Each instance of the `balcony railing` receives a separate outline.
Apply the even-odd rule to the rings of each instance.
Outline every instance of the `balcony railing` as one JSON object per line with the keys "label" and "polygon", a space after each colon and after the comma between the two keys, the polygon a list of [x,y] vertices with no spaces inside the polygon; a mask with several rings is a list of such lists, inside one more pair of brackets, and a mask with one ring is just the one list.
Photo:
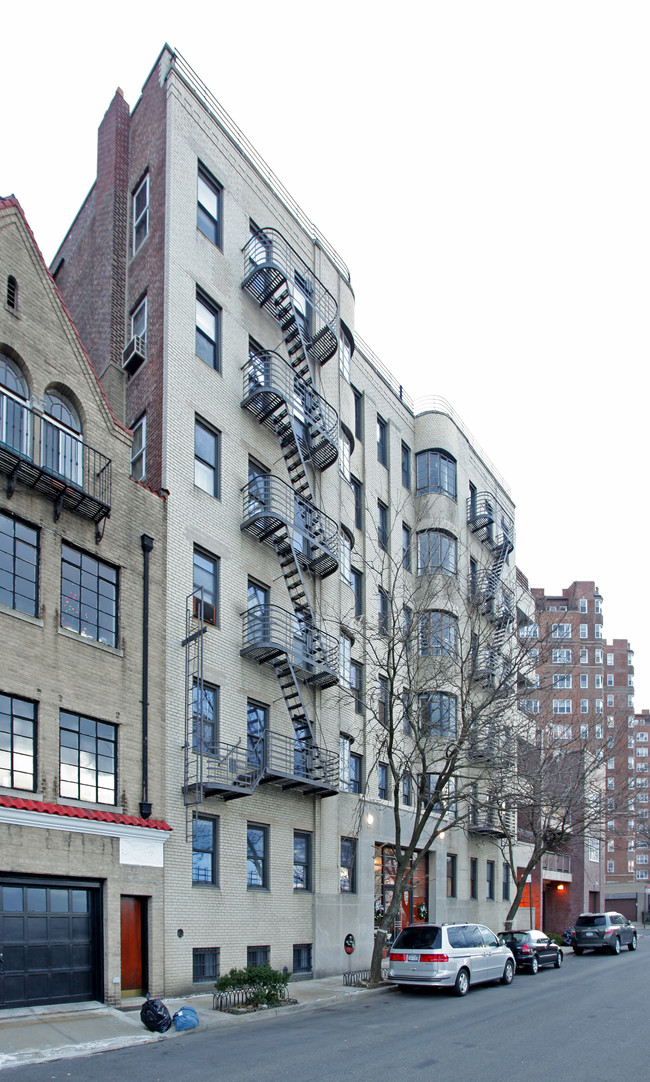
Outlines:
{"label": "balcony railing", "polygon": [[468,746],[468,757],[475,760],[479,760],[491,763],[495,765],[505,766],[513,760],[514,756],[509,735],[502,731],[487,730],[483,732],[474,734],[470,738]]}
{"label": "balcony railing", "polygon": [[243,393],[242,406],[255,415],[259,422],[277,432],[282,426],[281,409],[285,409],[289,419],[298,423],[298,436],[303,454],[310,459],[315,467],[322,470],[333,464],[338,456],[339,419],[336,410],[278,354],[272,351],[265,351],[250,358],[244,366]]}
{"label": "balcony railing", "polygon": [[275,318],[276,314],[274,299],[284,284],[300,306],[305,304],[306,314],[305,326],[308,352],[313,360],[322,364],[336,352],[338,341],[336,331],[338,306],[332,295],[280,232],[272,228],[264,228],[251,236],[243,249],[244,257],[244,275],[242,285],[255,299],[260,306],[266,308]]}
{"label": "balcony railing", "polygon": [[339,649],[338,640],[315,627],[311,627],[297,615],[273,605],[255,607],[243,613],[243,636],[241,654],[260,663],[271,662],[278,657],[286,657],[293,667],[298,678],[305,683],[321,688],[332,686],[338,682],[338,669]]}
{"label": "balcony railing", "polygon": [[506,837],[506,831],[502,823],[501,818],[496,811],[489,807],[478,810],[474,810],[470,815],[468,826],[469,831],[475,834],[479,834],[496,837]]}
{"label": "balcony railing", "polygon": [[188,783],[190,790],[200,785],[205,796],[220,795],[226,800],[251,794],[259,784],[272,783],[284,788],[292,788],[305,792],[329,795],[338,791],[339,762],[337,754],[274,732],[266,731],[263,737],[255,741],[254,747],[248,747],[241,742],[234,744],[221,742],[194,749],[193,764],[195,769],[190,768]]}
{"label": "balcony railing", "polygon": [[111,508],[111,460],[85,443],[72,433],[0,390],[0,471],[8,475],[7,494],[12,496],[17,482],[42,493],[55,502],[55,518],[59,517],[63,507],[97,523],[109,516]]}
{"label": "balcony railing", "polygon": [[467,520],[470,527],[485,544],[495,550],[505,546],[511,551],[514,544],[514,520],[492,494],[483,492],[472,495],[467,500]]}
{"label": "balcony railing", "polygon": [[514,592],[508,587],[490,570],[485,570],[476,575],[470,576],[469,585],[469,596],[472,603],[478,606],[481,612],[497,627],[504,627],[510,624],[514,618],[515,612],[515,601]]}
{"label": "balcony railing", "polygon": [[295,493],[292,487],[279,478],[272,475],[257,475],[243,489],[243,519],[241,529],[260,541],[272,544],[282,537],[288,537],[299,560],[321,579],[334,572],[338,566],[339,535],[336,523],[321,511]]}

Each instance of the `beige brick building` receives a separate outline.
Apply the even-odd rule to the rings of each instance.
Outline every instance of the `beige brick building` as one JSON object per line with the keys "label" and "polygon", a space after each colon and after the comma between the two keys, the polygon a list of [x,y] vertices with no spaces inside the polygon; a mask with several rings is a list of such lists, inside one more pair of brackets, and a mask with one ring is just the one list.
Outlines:
{"label": "beige brick building", "polygon": [[[136,439],[133,474],[169,494],[165,620],[165,811],[174,833],[165,847],[164,912],[164,990],[168,995],[209,986],[218,972],[264,960],[304,977],[367,967],[373,944],[373,907],[389,883],[381,855],[394,839],[394,827],[367,720],[383,687],[368,644],[377,634],[384,586],[378,553],[399,557],[406,539],[412,539],[412,580],[429,573],[458,584],[446,614],[452,621],[473,580],[491,572],[508,625],[514,615],[514,506],[505,486],[447,405],[433,399],[418,408],[354,331],[354,297],[347,268],[184,61],[165,46],[131,114],[118,90],[99,129],[97,179],[51,266],[104,388]],[[507,911],[509,888],[484,800],[472,823],[437,840],[405,905],[402,919],[416,919],[420,902],[435,919],[471,918],[498,927]],[[354,955],[344,953],[344,939],[355,939]],[[406,823],[412,813],[406,798],[401,813]]]}
{"label": "beige brick building", "polygon": [[[163,981],[164,963],[162,872],[164,845],[171,833],[165,820],[162,734],[165,716],[162,606],[164,593],[165,501],[130,478],[131,434],[115,418],[15,198],[0,199],[0,565],[0,634],[3,644],[0,672],[0,937],[3,953],[0,1007],[94,999],[113,1002]],[[155,634],[149,636],[144,611],[145,597]]]}

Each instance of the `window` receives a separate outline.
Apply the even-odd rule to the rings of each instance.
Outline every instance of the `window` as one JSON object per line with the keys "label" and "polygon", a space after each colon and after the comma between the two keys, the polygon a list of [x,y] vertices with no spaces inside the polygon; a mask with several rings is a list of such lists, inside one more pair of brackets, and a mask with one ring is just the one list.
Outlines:
{"label": "window", "polygon": [[93,557],[62,543],[61,586],[61,626],[84,636],[114,647],[117,646],[117,622],[118,570]]}
{"label": "window", "polygon": [[344,633],[341,633],[339,643],[339,673],[342,686],[349,688],[351,683],[350,676],[351,657],[352,641],[350,637]]}
{"label": "window", "polygon": [[442,450],[429,450],[416,453],[416,495],[435,493],[445,494],[455,500],[457,495],[456,486],[456,462],[454,458]]}
{"label": "window", "polygon": [[362,789],[362,756],[351,752],[350,759],[350,774],[349,791],[356,794],[360,794]]}
{"label": "window", "polygon": [[133,438],[130,459],[130,475],[137,481],[143,481],[146,474],[146,414],[143,414],[136,422],[133,428]]}
{"label": "window", "polygon": [[538,624],[532,623],[530,624],[524,625],[519,628],[519,636],[522,638],[539,638],[539,629]]}
{"label": "window", "polygon": [[474,900],[478,899],[478,858],[472,857],[470,859],[470,899]]}
{"label": "window", "polygon": [[588,664],[588,648],[580,648],[580,664]]}
{"label": "window", "polygon": [[17,311],[18,307],[18,285],[15,276],[9,274],[7,281],[6,303],[8,307],[14,311]]}
{"label": "window", "polygon": [[634,682],[632,674],[628,674],[627,683],[629,687],[632,687]]}
{"label": "window", "polygon": [[380,674],[378,677],[378,720],[383,726],[388,726],[389,722],[389,686],[387,677]]}
{"label": "window", "polygon": [[377,458],[380,464],[388,468],[388,423],[379,415],[377,415]]}
{"label": "window", "polygon": [[344,380],[350,383],[351,375],[351,365],[352,343],[341,327],[339,338],[339,368],[340,374]]}
{"label": "window", "polygon": [[353,492],[354,500],[354,513],[355,527],[359,529],[363,529],[363,483],[353,476],[350,476],[349,481]]}
{"label": "window", "polygon": [[431,611],[421,615],[419,623],[419,650],[420,656],[454,656],[456,652],[457,636],[457,618],[449,613],[437,611]]}
{"label": "window", "polygon": [[200,610],[204,622],[218,626],[219,573],[220,563],[219,559],[195,547],[193,555],[193,587],[197,595],[195,599],[195,615],[199,615]]}
{"label": "window", "polygon": [[553,674],[553,689],[570,689],[572,686],[572,678],[571,674],[559,673],[561,674]]}
{"label": "window", "polygon": [[363,665],[357,661],[352,660],[350,664],[350,687],[353,693],[355,713],[363,714]]}
{"label": "window", "polygon": [[403,487],[410,491],[411,487],[411,450],[409,446],[402,441],[401,448],[401,475]]}
{"label": "window", "polygon": [[607,873],[614,873],[614,868],[615,864],[614,860],[608,860],[607,863]]}
{"label": "window", "polygon": [[352,387],[354,402],[354,432],[355,438],[361,441],[363,440],[363,394],[354,387]]}
{"label": "window", "polygon": [[351,561],[352,541],[346,530],[342,527],[340,533],[340,556],[339,563],[341,578],[346,584],[351,585]]}
{"label": "window", "polygon": [[495,900],[495,861],[489,859],[486,863],[486,900]]}
{"label": "window", "polygon": [[595,689],[603,689],[603,674],[595,674]]}
{"label": "window", "polygon": [[586,614],[588,611],[588,599],[582,598],[579,601],[579,612],[582,614]]}
{"label": "window", "polygon": [[444,736],[455,736],[457,731],[457,700],[455,696],[442,692],[431,692],[420,694],[419,699],[421,724],[428,729],[431,734]]}
{"label": "window", "polygon": [[384,590],[380,588],[378,591],[378,633],[383,636],[388,636],[389,632],[389,606],[388,597]]}
{"label": "window", "polygon": [[585,623],[581,623],[579,627],[579,635],[582,640],[588,638],[588,625]]}
{"label": "window", "polygon": [[636,881],[643,881],[648,879],[649,875],[648,871],[642,870],[644,871],[636,871]]}
{"label": "window", "polygon": [[354,595],[354,613],[355,617],[360,617],[363,613],[363,573],[355,568],[350,568],[350,582]]}
{"label": "window", "polygon": [[214,983],[219,976],[219,949],[215,947],[213,948],[193,948],[192,956],[193,958],[193,974],[192,979],[193,983]]}
{"label": "window", "polygon": [[217,246],[221,248],[221,217],[222,187],[203,165],[199,163],[197,185],[197,227],[203,234]]}
{"label": "window", "polygon": [[117,775],[117,726],[61,710],[60,715],[60,770],[59,793],[61,797],[114,805],[116,801]]}
{"label": "window", "polygon": [[77,411],[73,404],[61,392],[49,390],[45,394],[45,412],[47,419],[43,419],[42,426],[43,430],[42,463],[50,470],[81,486],[83,481],[83,446],[81,422]]}
{"label": "window", "polygon": [[135,254],[141,246],[148,234],[149,228],[149,176],[147,174],[136,189],[133,198],[133,253]]}
{"label": "window", "polygon": [[447,897],[454,898],[457,896],[457,855],[452,853],[448,853],[446,863],[446,889]]}
{"label": "window", "polygon": [[596,713],[602,714],[603,712],[604,704],[602,699],[595,699],[595,709]]}
{"label": "window", "polygon": [[584,714],[589,713],[589,700],[586,698],[582,698],[580,701],[580,712]]}
{"label": "window", "polygon": [[388,536],[389,532],[388,525],[388,507],[380,501],[378,501],[377,514],[377,521],[378,543],[380,549],[388,551]]}
{"label": "window", "polygon": [[587,852],[588,860],[594,862],[599,862],[600,858],[600,840],[596,838],[587,838]]}
{"label": "window", "polygon": [[540,699],[521,699],[519,705],[519,709],[525,713],[536,714],[540,711]]}
{"label": "window", "polygon": [[406,524],[402,522],[402,562],[405,570],[410,572],[412,568],[411,549],[411,542],[412,532],[410,527]]}
{"label": "window", "polygon": [[580,688],[588,688],[589,684],[588,678],[588,674],[584,673],[580,673]]}
{"label": "window", "polygon": [[294,832],[293,891],[312,892],[312,833],[298,831]]}
{"label": "window", "polygon": [[510,901],[510,870],[508,864],[503,863],[502,868],[502,901]]}
{"label": "window", "polygon": [[378,798],[381,800],[388,800],[388,765],[380,762],[378,765]]}
{"label": "window", "polygon": [[35,617],[38,612],[39,534],[38,530],[9,515],[0,512],[0,604]]}
{"label": "window", "polygon": [[217,819],[213,817],[197,816],[192,819],[192,884],[218,886],[217,839]]}
{"label": "window", "polygon": [[7,695],[0,694],[0,786],[11,788],[34,791],[36,787],[35,767],[36,763],[36,703]]}
{"label": "window", "polygon": [[344,893],[356,893],[357,888],[356,883],[356,853],[357,843],[356,839],[342,836],[340,850],[340,891]]}
{"label": "window", "polygon": [[260,766],[264,760],[264,747],[266,734],[268,726],[269,709],[267,705],[251,700],[247,700],[247,761],[254,766]]}
{"label": "window", "polygon": [[131,314],[131,338],[138,337],[146,344],[148,324],[148,303],[146,295],[138,304]]}
{"label": "window", "polygon": [[602,649],[596,648],[594,655],[594,660],[595,664],[603,665],[603,653]]}
{"label": "window", "polygon": [[339,471],[342,477],[351,484],[352,482],[350,468],[352,448],[352,444],[349,436],[345,430],[341,429],[339,435]]}
{"label": "window", "polygon": [[247,823],[247,889],[268,889],[269,881],[268,852],[268,826]]}
{"label": "window", "polygon": [[31,453],[30,426],[30,419],[26,409],[29,395],[29,388],[17,364],[4,353],[0,352],[0,423],[0,442],[30,457]]}
{"label": "window", "polygon": [[196,318],[195,351],[202,360],[215,370],[220,371],[220,309],[204,294],[197,290],[196,299]]}
{"label": "window", "polygon": [[568,699],[553,699],[553,714],[572,714],[572,700]]}
{"label": "window", "polygon": [[580,740],[587,740],[589,735],[589,727],[586,723],[580,725]]}
{"label": "window", "polygon": [[206,423],[195,418],[194,464],[194,481],[195,485],[216,498],[220,498],[220,456],[221,434]]}
{"label": "window", "polygon": [[594,602],[595,610],[595,614],[602,614],[602,599],[596,598]]}
{"label": "window", "polygon": [[412,779],[409,773],[403,775],[402,780],[402,804],[409,807],[412,805]]}
{"label": "window", "polygon": [[594,628],[595,638],[603,638],[603,624],[595,623]]}
{"label": "window", "polygon": [[571,625],[567,623],[552,624],[552,638],[559,639],[571,639]]}
{"label": "window", "polygon": [[572,729],[571,725],[561,724],[554,724],[552,727],[552,735],[555,740],[569,740],[572,736]]}
{"label": "window", "polygon": [[572,650],[563,648],[561,649],[553,649],[552,654],[552,662],[555,664],[571,664],[572,660]]}
{"label": "window", "polygon": [[220,691],[219,687],[204,683],[200,685],[195,683],[193,689],[193,701],[192,705],[193,719],[192,745],[194,750],[204,754],[214,756],[218,755],[219,718],[219,699]]}
{"label": "window", "polygon": [[644,731],[636,733],[636,738],[637,742],[641,742],[643,743],[649,741],[648,733]]}
{"label": "window", "polygon": [[457,567],[457,539],[444,531],[430,529],[417,533],[417,575],[439,573],[449,575],[456,575]]}
{"label": "window", "polygon": [[608,652],[606,655],[606,664],[609,666],[614,666],[614,656],[613,652]]}
{"label": "window", "polygon": [[[649,756],[649,749],[646,747],[636,747],[636,756],[645,758]],[[638,734],[641,735],[646,735],[644,734]]]}
{"label": "window", "polygon": [[307,974],[312,972],[312,944],[293,944],[293,974]]}
{"label": "window", "polygon": [[247,967],[259,967],[270,963],[270,945],[256,945],[247,947]]}

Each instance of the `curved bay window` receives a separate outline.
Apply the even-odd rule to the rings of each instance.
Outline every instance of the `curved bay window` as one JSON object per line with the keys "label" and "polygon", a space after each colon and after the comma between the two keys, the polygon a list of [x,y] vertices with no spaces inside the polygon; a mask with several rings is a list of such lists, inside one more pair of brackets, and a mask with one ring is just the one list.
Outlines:
{"label": "curved bay window", "polygon": [[418,562],[418,575],[439,573],[449,575],[457,575],[457,540],[453,535],[441,530],[430,529],[418,532],[417,536],[418,548],[417,552]]}
{"label": "curved bay window", "polygon": [[444,450],[424,450],[416,454],[416,495],[431,494],[445,494],[455,500],[457,495],[456,472],[456,460]]}
{"label": "curved bay window", "polygon": [[454,656],[456,652],[457,640],[457,618],[450,613],[432,610],[420,615],[419,626],[419,656]]}
{"label": "curved bay window", "polygon": [[0,442],[24,455],[29,456],[29,439],[30,429],[27,402],[29,395],[27,383],[16,363],[4,353],[0,353]]}
{"label": "curved bay window", "polygon": [[42,465],[76,484],[81,485],[83,476],[83,450],[82,429],[79,416],[74,406],[60,391],[47,391],[45,395],[45,415],[43,422],[42,453]]}
{"label": "curved bay window", "polygon": [[428,731],[430,735],[437,735],[454,737],[457,733],[457,700],[456,696],[441,692],[428,692],[419,695],[420,721],[422,729]]}

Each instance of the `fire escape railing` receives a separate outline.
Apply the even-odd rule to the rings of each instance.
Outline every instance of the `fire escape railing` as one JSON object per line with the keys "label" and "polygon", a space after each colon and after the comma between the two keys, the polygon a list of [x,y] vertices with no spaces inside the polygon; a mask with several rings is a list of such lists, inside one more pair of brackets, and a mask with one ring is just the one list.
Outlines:
{"label": "fire escape railing", "polygon": [[339,533],[336,523],[317,507],[297,495],[291,486],[274,475],[259,475],[249,482],[242,490],[243,501],[241,529],[258,540],[277,548],[278,544],[292,544],[297,560],[307,567],[312,574],[322,578],[334,572],[338,566]]}
{"label": "fire escape railing", "polygon": [[310,625],[296,613],[285,610],[275,605],[253,607],[242,614],[242,655],[262,663],[284,656],[291,664],[302,683],[321,688],[332,686],[338,682],[338,670],[339,650],[338,640],[319,629]]}

